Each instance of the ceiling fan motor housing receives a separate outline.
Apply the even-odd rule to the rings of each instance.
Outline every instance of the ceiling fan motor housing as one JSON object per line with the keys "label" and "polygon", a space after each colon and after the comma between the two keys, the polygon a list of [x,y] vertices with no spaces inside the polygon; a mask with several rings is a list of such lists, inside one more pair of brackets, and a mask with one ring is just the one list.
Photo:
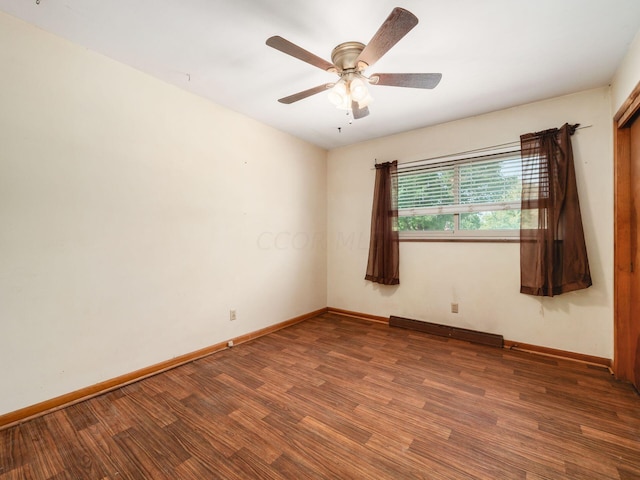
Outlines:
{"label": "ceiling fan motor housing", "polygon": [[365,45],[359,42],[344,42],[334,48],[331,54],[331,58],[334,65],[339,69],[339,73],[344,72],[346,73],[364,70],[367,65],[363,63],[361,66],[357,65],[357,60],[360,54],[365,47]]}

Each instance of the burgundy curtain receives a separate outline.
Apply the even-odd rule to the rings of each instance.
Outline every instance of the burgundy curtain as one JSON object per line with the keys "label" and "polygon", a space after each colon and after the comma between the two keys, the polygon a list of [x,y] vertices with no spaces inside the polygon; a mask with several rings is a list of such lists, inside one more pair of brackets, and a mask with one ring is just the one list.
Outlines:
{"label": "burgundy curtain", "polygon": [[520,238],[521,293],[539,296],[551,296],[586,288],[592,285],[580,210],[571,142],[571,137],[578,125],[566,124],[559,129],[553,129],[521,136],[521,148],[523,175],[522,182],[522,210]]}
{"label": "burgundy curtain", "polygon": [[374,282],[387,285],[399,284],[399,247],[397,223],[397,161],[376,164],[376,172],[374,196],[372,212],[370,244],[368,262],[365,279]]}

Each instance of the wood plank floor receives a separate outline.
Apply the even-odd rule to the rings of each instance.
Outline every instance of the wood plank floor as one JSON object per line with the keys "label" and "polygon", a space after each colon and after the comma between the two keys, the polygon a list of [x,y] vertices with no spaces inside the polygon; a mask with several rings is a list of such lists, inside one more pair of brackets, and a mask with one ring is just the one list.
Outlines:
{"label": "wood plank floor", "polygon": [[0,432],[0,479],[363,479],[640,479],[640,399],[629,384],[617,382],[604,368],[441,338],[342,316],[325,314],[206,358]]}

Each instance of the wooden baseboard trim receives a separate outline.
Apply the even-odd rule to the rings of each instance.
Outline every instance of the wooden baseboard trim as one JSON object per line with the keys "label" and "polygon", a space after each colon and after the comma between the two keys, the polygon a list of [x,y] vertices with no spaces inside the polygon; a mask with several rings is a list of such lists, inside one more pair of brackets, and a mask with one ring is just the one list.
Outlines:
{"label": "wooden baseboard trim", "polygon": [[[0,416],[0,430],[4,429],[42,415],[71,405],[105,393],[213,354],[227,348],[227,342],[221,342],[187,354],[84,388]],[[314,317],[327,313],[332,313],[381,323],[389,325],[389,318],[363,313],[330,307],[326,307],[232,339],[235,346],[244,343]],[[504,348],[581,362],[611,369],[612,363],[610,359],[507,340],[504,340]]]}
{"label": "wooden baseboard trim", "polygon": [[332,307],[327,307],[327,313],[331,313],[336,314],[347,316],[373,321],[380,323],[389,324],[389,318],[375,315],[358,312],[350,311]]}
{"label": "wooden baseboard trim", "polygon": [[[204,348],[127,374],[44,401],[0,416],[0,430],[4,429],[37,417],[125,386],[210,355],[228,348],[225,341]],[[234,345],[238,345],[328,312],[327,307],[311,312],[233,339]]]}
{"label": "wooden baseboard trim", "polygon": [[239,337],[233,338],[234,345],[238,345],[269,334],[292,325],[296,324],[314,317],[327,313],[328,309],[327,307],[299,316],[277,324],[243,335]]}
{"label": "wooden baseboard trim", "polygon": [[559,358],[566,360],[578,361],[579,362],[604,367],[611,370],[612,363],[611,359],[583,354],[546,347],[508,340],[504,340],[504,348],[507,349],[542,355]]}
{"label": "wooden baseboard trim", "polygon": [[[570,360],[608,368],[611,372],[612,363],[611,359],[583,354],[546,347],[508,340],[503,340],[503,348],[536,354],[555,357],[566,360]],[[327,312],[342,315],[389,324],[389,318],[331,307],[327,307]]]}

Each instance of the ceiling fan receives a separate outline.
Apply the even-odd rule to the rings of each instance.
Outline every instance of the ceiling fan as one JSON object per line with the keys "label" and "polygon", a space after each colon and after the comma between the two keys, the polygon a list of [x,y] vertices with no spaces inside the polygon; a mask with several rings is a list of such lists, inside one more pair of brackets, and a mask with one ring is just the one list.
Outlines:
{"label": "ceiling fan", "polygon": [[364,71],[375,63],[413,28],[418,24],[418,18],[406,9],[396,7],[383,23],[367,45],[354,41],[342,43],[335,47],[331,54],[331,63],[279,36],[272,36],[265,42],[268,46],[329,72],[335,73],[341,78],[336,82],[323,84],[279,99],[281,103],[290,104],[324,91],[329,91],[329,99],[338,108],[351,111],[354,119],[363,118],[369,114],[368,106],[372,99],[366,85],[379,85],[428,89],[436,88],[442,77],[441,73],[376,73],[369,76],[364,76]]}

